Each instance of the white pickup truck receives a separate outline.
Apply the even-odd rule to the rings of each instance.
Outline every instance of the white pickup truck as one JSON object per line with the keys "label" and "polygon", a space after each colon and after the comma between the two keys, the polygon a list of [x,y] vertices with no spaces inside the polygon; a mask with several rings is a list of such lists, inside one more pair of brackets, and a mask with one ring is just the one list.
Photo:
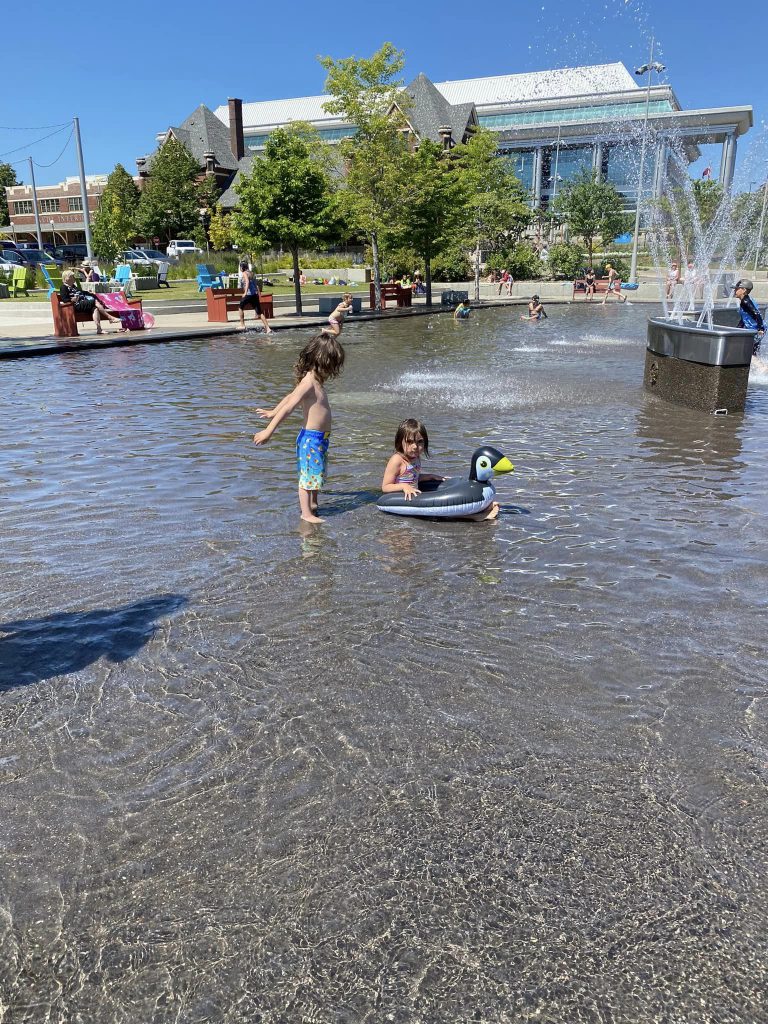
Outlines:
{"label": "white pickup truck", "polygon": [[174,260],[185,254],[202,254],[202,250],[197,246],[193,240],[189,239],[174,239],[169,242],[166,254],[170,259]]}

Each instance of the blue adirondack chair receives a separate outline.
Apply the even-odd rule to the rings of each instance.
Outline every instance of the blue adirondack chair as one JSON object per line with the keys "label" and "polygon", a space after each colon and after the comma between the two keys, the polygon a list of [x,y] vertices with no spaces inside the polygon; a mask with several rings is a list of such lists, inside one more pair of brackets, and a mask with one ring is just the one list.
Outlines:
{"label": "blue adirondack chair", "polygon": [[55,292],[60,290],[62,283],[62,270],[54,264],[51,265],[40,265],[40,269],[48,286],[48,299]]}
{"label": "blue adirondack chair", "polygon": [[198,291],[201,292],[209,287],[214,288],[224,288],[224,272],[217,271],[213,266],[205,264],[196,265],[198,271],[197,276]]}
{"label": "blue adirondack chair", "polygon": [[122,264],[115,267],[114,278],[110,281],[110,285],[117,285],[118,290],[123,290],[127,296],[133,289],[133,274],[130,266],[126,264]]}

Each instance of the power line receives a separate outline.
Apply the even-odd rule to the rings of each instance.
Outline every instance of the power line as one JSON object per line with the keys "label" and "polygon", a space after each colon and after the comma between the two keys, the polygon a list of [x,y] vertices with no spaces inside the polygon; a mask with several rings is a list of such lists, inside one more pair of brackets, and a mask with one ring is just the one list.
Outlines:
{"label": "power line", "polygon": [[40,168],[48,168],[54,165],[60,160],[67,148],[72,138],[74,132],[74,128],[71,128],[69,135],[62,149],[53,162],[47,164],[43,164],[33,160],[33,163]]}
{"label": "power line", "polygon": [[70,122],[62,127],[46,136],[42,137],[38,139],[0,154],[0,157],[12,154],[20,150],[28,148],[48,139],[64,131]]}
{"label": "power line", "polygon": [[53,125],[33,127],[2,126],[0,126],[0,130],[13,131],[30,131],[47,130],[53,128],[66,127],[66,125],[72,122],[65,122],[59,125]]}

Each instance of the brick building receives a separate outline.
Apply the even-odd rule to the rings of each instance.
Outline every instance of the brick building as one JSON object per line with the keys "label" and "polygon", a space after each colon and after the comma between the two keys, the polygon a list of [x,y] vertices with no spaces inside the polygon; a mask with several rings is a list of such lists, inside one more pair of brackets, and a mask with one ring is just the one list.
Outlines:
{"label": "brick building", "polygon": [[[57,244],[85,243],[85,230],[80,182],[79,177],[70,177],[56,185],[38,185],[36,189],[42,241]],[[9,225],[0,225],[0,232],[20,242],[37,240],[31,184],[5,187],[9,210]],[[86,176],[88,207],[92,219],[99,206],[102,193],[107,182],[107,175]]]}

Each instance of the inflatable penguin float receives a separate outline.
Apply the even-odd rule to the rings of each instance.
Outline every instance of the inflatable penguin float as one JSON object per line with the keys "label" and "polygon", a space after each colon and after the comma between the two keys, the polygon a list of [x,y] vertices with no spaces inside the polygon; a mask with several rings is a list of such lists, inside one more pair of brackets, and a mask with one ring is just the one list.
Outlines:
{"label": "inflatable penguin float", "polygon": [[383,493],[377,501],[377,507],[380,511],[397,515],[438,518],[461,518],[489,509],[495,498],[495,489],[491,478],[496,475],[512,472],[514,467],[507,457],[493,447],[485,446],[476,450],[472,456],[469,479],[452,478],[442,481],[426,481],[418,486],[422,493],[409,499],[401,492]]}

